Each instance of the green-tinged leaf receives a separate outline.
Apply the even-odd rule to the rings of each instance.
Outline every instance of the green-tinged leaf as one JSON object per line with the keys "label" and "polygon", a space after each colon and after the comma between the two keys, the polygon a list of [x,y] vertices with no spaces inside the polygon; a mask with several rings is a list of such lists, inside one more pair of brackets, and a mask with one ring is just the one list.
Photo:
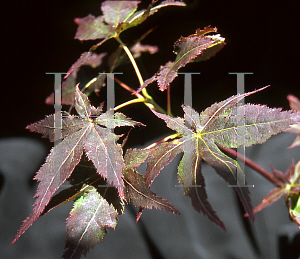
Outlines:
{"label": "green-tinged leaf", "polygon": [[41,215],[43,215],[47,213],[53,209],[76,199],[82,195],[89,187],[88,183],[89,181],[90,180],[91,184],[95,184],[100,182],[101,178],[97,174],[97,178],[93,177],[90,179],[84,182],[79,183],[61,191],[52,197],[48,204]]}
{"label": "green-tinged leaf", "polygon": [[[279,186],[270,191],[270,193],[263,199],[261,203],[254,208],[255,213],[272,204],[284,195],[286,204],[289,210],[290,216],[292,220],[293,220],[300,226],[299,202],[300,186],[300,160],[296,166],[292,163],[285,173],[285,174],[275,169],[271,166],[274,177],[278,180]],[[244,216],[248,216],[247,214]]]}
{"label": "green-tinged leaf", "polygon": [[139,149],[133,148],[135,149],[127,149],[125,154],[124,157],[126,168],[130,168],[132,169],[138,167],[143,163],[145,162],[149,155],[153,150],[149,149]]}
{"label": "green-tinged leaf", "polygon": [[299,193],[295,194],[292,194],[289,198],[287,203],[288,205],[290,217],[300,228],[300,200]]}
{"label": "green-tinged leaf", "polygon": [[[129,126],[146,126],[141,123],[134,121],[129,118],[127,118],[124,114],[120,113],[114,113],[114,117],[111,117],[109,112],[107,112],[101,115],[94,121],[98,124],[102,126],[108,127],[109,124],[113,122],[114,123],[114,127]],[[110,111],[113,112],[113,110]]]}
{"label": "green-tinged leaf", "polygon": [[195,58],[203,53],[203,51],[210,48],[215,47],[214,51],[208,52],[205,53],[205,59],[203,55],[202,58],[203,60],[207,59],[211,56],[208,55],[214,56],[218,50],[222,49],[215,46],[225,44],[225,39],[217,35],[213,35],[203,36],[207,33],[211,32],[215,32],[218,30],[215,28],[207,27],[203,30],[197,30],[196,33],[187,37],[182,37],[174,43],[174,51],[177,55],[174,62],[166,62],[165,66],[161,66],[158,72],[152,77],[144,82],[144,84],[139,88],[137,92],[139,92],[149,84],[155,81],[157,81],[158,86],[161,91],[164,91],[175,78],[179,69],[183,67],[187,64],[192,61],[196,61]]}
{"label": "green-tinged leaf", "polygon": [[[147,163],[145,178],[149,187],[155,178],[166,165],[171,162],[176,155],[182,152],[185,153],[178,169],[178,176],[180,181],[184,184],[183,188],[186,195],[191,197],[193,206],[197,211],[205,214],[214,222],[223,228],[223,224],[212,209],[207,200],[204,184],[204,180],[201,171],[201,161],[203,160],[213,167],[220,176],[235,189],[245,209],[253,222],[254,218],[249,192],[244,181],[244,175],[238,163],[221,152],[216,144],[225,147],[236,148],[241,145],[251,146],[251,145],[265,142],[269,137],[282,131],[290,125],[297,123],[298,117],[291,111],[282,111],[279,109],[271,109],[265,106],[247,104],[242,106],[237,105],[243,98],[266,88],[266,87],[248,93],[235,95],[221,102],[213,104],[200,114],[195,111],[189,106],[183,106],[185,122],[180,118],[173,118],[167,115],[152,111],[156,116],[164,120],[169,128],[175,130],[180,137],[172,142],[161,144],[151,155]],[[280,174],[276,174],[280,177],[283,187],[287,184],[289,180],[284,180]],[[296,187],[289,188],[294,192]]]}
{"label": "green-tinged leaf", "polygon": [[90,14],[89,15],[83,18],[77,18],[74,20],[78,27],[75,37],[75,39],[82,40],[87,40],[104,39],[108,39],[114,36],[115,34],[114,30],[111,26],[104,23],[104,16],[100,16],[96,17]]}
{"label": "green-tinged leaf", "polygon": [[115,29],[120,23],[124,22],[135,12],[140,1],[106,1],[102,3],[101,8],[102,11],[104,15],[105,22],[108,24],[112,24]]}
{"label": "green-tinged leaf", "polygon": [[67,234],[66,244],[65,248],[67,249],[62,257],[64,258],[72,259],[81,258],[82,253],[84,255],[100,241],[104,237],[107,232],[107,227],[115,228],[117,223],[117,212],[112,205],[111,205],[98,193],[94,187],[90,186],[88,191],[74,203],[74,206],[70,213],[70,215],[67,219],[67,224],[66,228]]}
{"label": "green-tinged leaf", "polygon": [[120,23],[117,29],[119,33],[127,29],[138,25],[145,21],[148,17],[152,15],[160,9],[160,8],[168,6],[186,6],[184,2],[178,1],[164,1],[160,4],[154,7],[153,6],[154,2],[156,1],[152,1],[150,5],[149,5],[147,9],[141,10],[134,13],[126,19],[125,19],[123,23]]}
{"label": "green-tinged leaf", "polygon": [[139,24],[146,20],[148,16],[153,14],[159,9],[163,7],[172,5],[181,6],[185,6],[185,4],[181,2],[175,1],[165,1],[156,7],[152,7],[151,3],[147,10],[136,11],[138,5],[141,1],[106,1],[101,4],[101,9],[104,15],[96,17],[90,14],[83,18],[76,18],[75,23],[79,25],[75,38],[81,40],[108,39],[112,37],[116,37],[123,31]]}
{"label": "green-tinged leaf", "polygon": [[127,169],[124,171],[125,191],[125,196],[127,201],[131,201],[135,206],[139,206],[144,208],[151,209],[153,207],[160,210],[162,209],[166,211],[171,213],[180,214],[174,207],[174,206],[165,199],[160,198],[162,197],[157,197],[155,193],[151,191],[145,182],[143,175],[132,169]]}
{"label": "green-tinged leaf", "polygon": [[75,108],[78,114],[81,116],[86,118],[90,116],[91,114],[91,107],[90,102],[87,96],[80,91],[78,86],[77,84],[75,91]]}
{"label": "green-tinged leaf", "polygon": [[[217,143],[224,147],[231,148],[240,147],[238,146],[244,145],[248,147],[254,144],[258,144],[263,143],[273,135],[275,135],[284,130],[290,125],[294,123],[294,121],[291,116],[292,111],[283,111],[279,108],[268,108],[267,106],[247,104],[243,106],[235,107],[225,110],[217,115],[218,117],[212,120],[210,124],[205,127],[201,132],[203,136],[207,136],[212,139]],[[201,114],[203,116],[207,116],[205,113],[205,115]]]}

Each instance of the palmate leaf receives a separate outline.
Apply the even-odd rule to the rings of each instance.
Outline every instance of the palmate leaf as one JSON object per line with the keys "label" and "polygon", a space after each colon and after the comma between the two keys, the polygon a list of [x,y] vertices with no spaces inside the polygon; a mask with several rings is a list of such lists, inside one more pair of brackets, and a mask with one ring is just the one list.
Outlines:
{"label": "palmate leaf", "polygon": [[142,214],[142,208],[152,209],[153,207],[160,210],[162,209],[168,212],[176,214],[180,214],[168,200],[162,198],[157,196],[149,187],[146,183],[144,176],[132,168],[140,166],[148,157],[153,151],[149,149],[128,149],[124,157],[126,168],[123,173],[124,174],[125,188],[125,195],[127,202],[131,201],[134,205],[140,207],[140,211],[137,216],[137,222]]}
{"label": "palmate leaf", "polygon": [[143,10],[137,11],[137,6],[141,1],[106,1],[101,4],[101,8],[103,15],[96,17],[90,14],[83,18],[76,18],[75,22],[78,26],[77,33],[76,31],[75,39],[81,40],[88,40],[103,39],[101,42],[91,47],[89,51],[82,54],[80,58],[76,62],[70,69],[65,77],[66,79],[71,72],[83,62],[91,56],[93,51],[107,40],[114,37],[118,37],[123,31],[140,24],[162,7],[171,6],[186,6],[182,1],[164,1],[160,4],[154,7],[153,4],[157,1],[152,1],[148,8]]}
{"label": "palmate leaf", "polygon": [[105,200],[97,191],[95,187],[89,186],[89,187],[85,194],[76,201],[73,208],[70,213],[70,215],[67,220],[66,232],[67,230],[66,250],[62,258],[75,259],[80,259],[82,254],[86,255],[90,247],[94,247],[105,235],[107,232],[107,227],[115,228],[117,223],[117,216],[118,214],[114,207]]}
{"label": "palmate leaf", "polygon": [[265,106],[247,104],[239,107],[237,103],[247,96],[265,88],[263,88],[252,92],[233,96],[224,101],[212,105],[200,114],[188,106],[183,106],[185,114],[185,121],[181,118],[173,118],[167,115],[153,111],[154,114],[165,121],[168,127],[179,133],[181,137],[170,142],[161,145],[152,153],[148,162],[145,176],[147,185],[150,186],[154,179],[167,164],[171,162],[176,155],[182,152],[184,153],[178,168],[178,177],[183,186],[184,193],[191,198],[193,207],[199,212],[201,212],[218,225],[224,228],[223,224],[212,209],[207,199],[205,188],[205,183],[201,171],[201,162],[203,160],[213,167],[220,176],[235,189],[245,209],[253,222],[254,218],[249,191],[240,180],[245,178],[238,163],[221,152],[216,144],[224,147],[235,148],[242,145],[250,146],[251,145],[264,142],[272,135],[277,134],[285,129],[290,125],[297,123],[298,115],[290,111],[282,111],[279,109],[272,109]]}
{"label": "palmate leaf", "polygon": [[[113,127],[142,125],[133,121],[119,113],[114,116],[113,110],[109,110],[101,116],[99,122],[97,119],[101,111],[101,106],[97,109],[91,105],[86,95],[80,92],[77,85],[75,95],[75,107],[79,116],[72,116],[66,113],[67,117],[63,118],[62,141],[52,149],[45,162],[36,174],[35,179],[39,181],[38,188],[35,197],[37,198],[34,204],[33,214],[26,219],[15,237],[14,242],[23,234],[42,213],[53,195],[60,186],[69,178],[75,167],[79,163],[84,150],[88,158],[92,161],[97,173],[111,184],[117,188],[120,198],[124,199],[124,187],[122,170],[126,167],[123,159],[121,146],[115,142],[116,136],[112,131]],[[53,141],[54,137],[53,131],[54,129],[54,124],[53,114],[40,122],[27,126],[32,131],[36,131]]]}
{"label": "palmate leaf", "polygon": [[183,67],[190,62],[195,61],[199,61],[206,60],[215,55],[225,44],[225,39],[217,35],[211,35],[203,36],[206,34],[212,32],[217,32],[217,28],[205,27],[205,29],[203,30],[198,29],[195,34],[191,35],[187,37],[182,37],[174,43],[174,51],[177,55],[174,62],[169,61],[165,65],[160,67],[159,71],[152,77],[146,80],[142,86],[136,91],[139,92],[149,84],[155,81],[157,81],[158,86],[161,91],[164,91],[175,78],[179,69]]}

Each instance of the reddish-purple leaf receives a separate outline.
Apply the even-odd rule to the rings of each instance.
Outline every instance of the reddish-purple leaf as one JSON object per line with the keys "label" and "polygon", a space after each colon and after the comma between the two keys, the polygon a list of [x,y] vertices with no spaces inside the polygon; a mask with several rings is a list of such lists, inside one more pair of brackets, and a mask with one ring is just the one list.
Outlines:
{"label": "reddish-purple leaf", "polygon": [[[300,181],[300,163],[299,161],[295,167],[293,161],[291,165],[284,174],[271,166],[273,174],[277,178],[280,183],[280,187],[277,187],[270,191],[268,195],[263,199],[261,203],[254,208],[254,213],[258,212],[274,203],[284,195],[285,197],[286,204],[289,210],[292,219],[299,225],[299,210],[299,206],[300,204],[291,206],[290,202],[293,204],[295,197],[298,201],[300,189],[299,187]],[[244,216],[248,216],[247,212]],[[297,216],[294,216],[296,212]]]}
{"label": "reddish-purple leaf", "polygon": [[78,27],[75,37],[75,39],[82,40],[107,39],[115,35],[114,29],[111,26],[104,23],[104,16],[100,16],[96,17],[90,14],[89,15],[83,18],[77,18],[74,20]]}
{"label": "reddish-purple leaf", "polygon": [[186,151],[178,167],[178,176],[179,180],[182,184],[183,189],[185,196],[189,196],[191,199],[192,205],[196,211],[206,216],[213,222],[221,227],[225,232],[225,227],[223,223],[215,213],[207,199],[207,196],[205,188],[205,181],[201,172],[201,160],[194,156],[190,152]]}
{"label": "reddish-purple leaf", "polygon": [[74,203],[74,206],[70,213],[70,215],[67,219],[66,232],[67,230],[66,250],[62,258],[69,259],[80,259],[82,254],[84,255],[100,241],[104,237],[107,232],[107,227],[115,228],[117,223],[117,212],[112,205],[107,202],[96,190],[93,186],[89,186],[87,192]]}
{"label": "reddish-purple leaf", "polygon": [[283,112],[279,109],[271,109],[265,106],[247,104],[242,106],[237,106],[238,102],[247,96],[261,90],[265,89],[265,87],[258,90],[240,95],[240,94],[231,97],[221,102],[214,104],[201,113],[200,115],[189,106],[183,106],[185,114],[185,124],[182,118],[171,118],[170,116],[153,111],[154,114],[165,121],[168,127],[176,131],[181,135],[181,138],[162,144],[152,153],[148,162],[145,177],[149,187],[155,178],[166,165],[171,162],[176,155],[183,151],[184,155],[180,163],[178,172],[180,181],[184,183],[185,193],[192,198],[192,204],[196,210],[205,214],[214,222],[223,228],[223,224],[218,218],[210,206],[206,198],[205,188],[196,183],[204,183],[200,170],[201,166],[201,160],[205,161],[216,170],[217,173],[227,182],[234,187],[245,209],[253,222],[254,218],[249,191],[244,185],[244,175],[240,167],[236,161],[228,157],[220,151],[216,144],[225,147],[235,148],[243,144],[247,146],[254,144],[265,142],[271,135],[275,135],[289,126],[298,122],[300,117],[289,111]]}
{"label": "reddish-purple leaf", "polygon": [[180,214],[174,207],[172,204],[165,199],[160,198],[162,197],[157,197],[155,193],[151,191],[145,182],[144,176],[133,169],[127,169],[124,171],[125,191],[125,196],[127,201],[131,200],[134,205],[149,209],[155,208],[160,210],[162,209],[166,211],[171,213]]}
{"label": "reddish-purple leaf", "polygon": [[212,35],[204,36],[204,34],[211,32],[215,32],[218,30],[215,28],[207,27],[203,30],[197,30],[196,33],[187,37],[182,37],[174,43],[174,51],[177,55],[174,62],[168,62],[163,66],[161,66],[159,70],[153,77],[148,80],[139,88],[137,92],[139,92],[144,88],[150,83],[154,81],[157,81],[158,86],[161,91],[164,91],[175,78],[179,69],[183,67],[187,64],[192,61],[198,61],[194,59],[203,53],[204,50],[211,48],[215,48],[215,50],[210,52],[206,52],[205,57],[206,58],[202,57],[203,60],[207,59],[211,56],[214,56],[218,50],[222,49],[216,46],[220,45],[224,45],[224,38],[220,37],[220,35]]}
{"label": "reddish-purple leaf", "polygon": [[88,51],[90,52],[85,52],[81,54],[80,58],[74,63],[68,71],[65,77],[63,78],[65,79],[70,75],[75,72],[76,74],[78,70],[80,66],[81,66],[91,58],[92,54],[92,52]]}
{"label": "reddish-purple leaf", "polygon": [[[54,136],[55,132],[54,123],[54,115],[48,115],[42,120],[32,124],[29,125],[25,128],[33,132],[41,133],[43,138],[49,138],[50,142],[54,142]],[[81,129],[83,125],[80,125],[82,121],[76,117],[70,115],[66,112],[62,112],[62,126],[61,130],[62,134],[62,139],[76,131]],[[59,130],[61,129],[56,129]]]}
{"label": "reddish-purple leaf", "polygon": [[119,144],[115,144],[115,135],[108,129],[102,128],[98,125],[90,126],[89,133],[84,144],[85,152],[87,156],[93,163],[98,172],[103,178],[107,178],[108,183],[112,183],[118,189],[120,197],[123,198],[124,194],[123,189],[124,185],[122,177],[123,177],[122,171],[125,167],[122,155],[122,150]]}
{"label": "reddish-purple leaf", "polygon": [[[116,123],[114,123],[114,116],[111,109],[103,116],[106,118],[107,127],[100,127],[97,123],[97,118],[102,110],[102,106],[96,108],[91,105],[86,95],[80,92],[77,85],[75,93],[75,108],[80,116],[75,117],[65,113],[66,117],[62,119],[62,141],[52,149],[45,163],[37,173],[35,179],[40,182],[35,197],[37,197],[34,205],[33,214],[26,219],[15,237],[14,242],[23,234],[42,213],[53,195],[60,186],[69,178],[75,167],[79,163],[84,149],[89,159],[93,162],[98,174],[107,179],[107,183],[112,183],[118,190],[120,198],[124,199],[124,187],[122,170],[126,167],[125,166],[120,145],[115,143],[117,137],[111,130],[116,126],[132,126],[140,124],[132,121],[124,115],[119,112],[116,116]],[[28,130],[40,132],[46,137],[53,141],[54,137],[54,116],[52,115],[41,121],[28,126]],[[113,118],[109,120],[108,113]]]}
{"label": "reddish-purple leaf", "polygon": [[153,150],[149,149],[138,149],[134,148],[136,149],[127,149],[125,154],[124,157],[126,168],[130,168],[132,169],[138,167],[145,162],[148,157]]}
{"label": "reddish-purple leaf", "polygon": [[80,130],[67,137],[60,143],[52,149],[49,155],[46,160],[46,162],[39,170],[36,175],[34,179],[39,181],[39,183],[35,197],[37,198],[34,204],[33,214],[28,217],[24,222],[22,226],[18,232],[13,242],[14,242],[26,231],[41,214],[46,206],[49,202],[52,196],[56,191],[66,180],[71,174],[75,167],[80,161],[83,151],[84,137],[88,128],[84,128]]}
{"label": "reddish-purple leaf", "polygon": [[206,137],[200,140],[202,145],[202,151],[201,149],[203,160],[215,169],[218,174],[228,183],[233,186],[238,186],[233,188],[237,193],[242,204],[246,212],[248,213],[251,220],[254,221],[254,215],[252,210],[252,206],[250,197],[250,193],[247,187],[242,187],[247,184],[243,183],[244,178],[244,174],[241,169],[238,163],[234,160],[228,157],[220,151],[218,147],[215,145],[213,141]]}
{"label": "reddish-purple leaf", "polygon": [[154,180],[159,174],[161,170],[173,160],[179,153],[183,152],[183,141],[179,140],[174,140],[170,142],[163,143],[154,151],[152,152],[150,157],[147,163],[147,167],[145,175],[145,178],[147,186],[150,187]]}
{"label": "reddish-purple leaf", "polygon": [[121,23],[125,21],[135,12],[140,1],[106,1],[102,3],[101,8],[102,11],[104,15],[105,22],[108,24],[112,24],[115,29],[120,23]]}
{"label": "reddish-purple leaf", "polygon": [[[118,25],[117,30],[119,33],[127,29],[138,25],[145,21],[148,17],[152,15],[160,9],[160,8],[168,6],[186,6],[184,2],[178,1],[164,1],[160,4],[154,7],[153,8],[153,4],[157,1],[152,1],[148,8],[143,10],[137,11],[127,17],[123,22]],[[130,1],[125,1],[128,2]]]}
{"label": "reddish-purple leaf", "polygon": [[[261,203],[254,208],[253,212],[256,213],[260,211],[266,207],[269,206],[275,202],[280,199],[285,192],[286,191],[285,188],[276,188],[272,190],[271,190],[269,194],[263,199]],[[245,215],[248,216],[248,214]]]}

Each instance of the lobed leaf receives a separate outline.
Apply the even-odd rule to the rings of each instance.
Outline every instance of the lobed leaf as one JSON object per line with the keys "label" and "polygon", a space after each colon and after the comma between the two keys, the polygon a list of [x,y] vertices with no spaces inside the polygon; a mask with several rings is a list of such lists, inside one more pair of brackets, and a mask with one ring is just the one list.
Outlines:
{"label": "lobed leaf", "polygon": [[[127,118],[124,114],[120,113],[114,113],[114,115],[112,118],[110,115],[113,111],[111,108],[111,110],[98,116],[94,123],[96,123],[102,126],[116,128],[114,127],[129,126],[146,126],[142,124],[142,123],[134,121],[129,118]],[[113,122],[113,126],[112,124]]]}
{"label": "lobed leaf", "polygon": [[[201,172],[201,159],[197,156],[192,156],[191,152],[186,151],[183,156],[178,167],[178,176],[179,180],[182,184],[183,189],[185,196],[190,196],[193,208],[198,212],[206,216],[213,222],[221,227],[225,232],[225,227],[223,223],[216,214],[209,203],[207,198],[207,194],[205,188],[206,187],[204,178]],[[188,174],[190,168],[193,174]],[[197,152],[196,150],[193,151]]]}
{"label": "lobed leaf", "polygon": [[125,155],[124,154],[124,159],[126,167],[132,169],[138,167],[145,162],[151,152],[153,152],[153,150],[149,149],[139,149],[133,148],[135,149],[127,149]]}
{"label": "lobed leaf", "polygon": [[202,154],[203,160],[215,169],[215,170],[229,185],[234,186],[233,188],[236,192],[245,210],[248,214],[253,223],[254,217],[253,210],[251,202],[250,193],[248,188],[243,186],[247,184],[244,180],[244,174],[241,169],[237,161],[230,158],[221,152],[215,143],[211,139],[207,138],[200,138],[203,146],[202,150]]}
{"label": "lobed leaf", "polygon": [[[168,62],[163,66],[161,66],[158,72],[152,77],[144,82],[144,84],[136,91],[139,92],[149,84],[155,81],[157,81],[158,86],[161,91],[164,91],[175,78],[179,69],[183,67],[187,64],[192,61],[196,61],[195,58],[201,54],[203,54],[204,49],[205,50],[219,45],[223,46],[226,40],[218,35],[213,35],[203,36],[207,33],[211,32],[215,32],[218,30],[215,28],[207,27],[203,30],[197,30],[196,33],[187,37],[182,37],[174,43],[174,51],[177,55],[174,62]],[[222,49],[218,46],[214,51],[208,52],[201,58],[204,60],[209,58],[209,55],[214,56],[218,50]]]}
{"label": "lobed leaf", "polygon": [[123,198],[124,194],[123,190],[124,184],[122,179],[123,177],[122,171],[125,167],[122,155],[122,151],[121,146],[115,143],[115,135],[108,129],[102,128],[97,125],[89,126],[89,131],[84,144],[85,152],[88,158],[93,162],[94,166],[97,170],[97,173],[101,175],[103,178],[107,178],[107,182],[112,184],[118,189],[120,197]]}
{"label": "lobed leaf", "polygon": [[174,206],[165,199],[156,196],[156,194],[149,189],[142,174],[139,173],[133,169],[127,169],[124,171],[125,191],[125,196],[127,201],[131,201],[135,206],[139,206],[144,208],[151,209],[153,207],[160,210],[162,209],[169,212],[176,214],[180,214],[174,207]]}
{"label": "lobed leaf", "polygon": [[105,235],[107,232],[107,227],[115,228],[117,223],[117,212],[112,205],[111,205],[98,193],[94,187],[89,186],[89,190],[74,203],[74,206],[70,213],[70,215],[67,219],[66,232],[67,230],[66,250],[62,258],[81,258],[82,254],[86,255],[90,248],[95,246]]}
{"label": "lobed leaf", "polygon": [[292,111],[283,111],[279,108],[268,108],[267,106],[247,104],[236,108],[231,108],[218,115],[214,120],[202,130],[201,134],[204,136],[208,136],[223,147],[234,148],[244,145],[248,147],[254,144],[259,144],[264,142],[273,135],[275,135],[289,127],[289,125],[294,124],[294,121],[291,116]]}
{"label": "lobed leaf", "polygon": [[[168,143],[161,144],[151,155],[147,163],[145,178],[149,187],[155,178],[166,165],[171,162],[176,155],[182,152],[184,153],[183,157],[178,168],[178,175],[179,179],[183,184],[183,188],[186,195],[190,197],[194,208],[205,215],[218,225],[225,229],[223,224],[212,209],[207,200],[204,181],[201,171],[201,161],[203,160],[213,167],[222,178],[233,187],[251,220],[255,220],[251,202],[249,190],[245,186],[244,175],[238,163],[221,152],[216,143],[224,147],[235,148],[244,144],[247,146],[265,142],[269,137],[282,131],[290,125],[296,124],[299,120],[299,116],[291,111],[281,111],[281,109],[271,109],[265,106],[247,104],[242,106],[237,105],[243,98],[266,88],[266,87],[248,93],[235,95],[221,102],[212,105],[206,109],[200,114],[195,111],[189,106],[183,106],[185,122],[182,118],[173,118],[167,115],[153,111],[154,114],[165,121],[168,127],[177,132],[180,138]],[[291,184],[290,192],[300,191],[300,187],[296,187]],[[290,182],[281,180],[282,185],[285,186]],[[200,34],[206,32],[197,31]]]}
{"label": "lobed leaf", "polygon": [[183,152],[183,146],[184,142],[180,140],[172,140],[174,141],[162,143],[157,149],[152,152],[150,157],[147,163],[147,167],[145,175],[145,180],[148,187],[150,187],[155,178],[159,175],[160,171],[172,161],[179,153]]}
{"label": "lobed leaf", "polygon": [[[14,242],[24,233],[43,212],[48,204],[51,198],[57,190],[70,176],[76,166],[80,161],[84,149],[88,158],[93,162],[98,174],[107,179],[107,182],[112,184],[118,189],[119,197],[124,200],[124,186],[122,170],[126,167],[125,166],[120,145],[115,143],[116,135],[112,132],[112,128],[109,124],[121,126],[131,126],[139,124],[130,120],[120,113],[116,115],[116,124],[114,121],[113,110],[109,110],[106,115],[111,113],[113,120],[106,119],[107,127],[100,127],[97,123],[97,117],[101,116],[102,104],[97,108],[93,107],[90,103],[87,96],[80,91],[77,84],[75,94],[75,106],[76,110],[80,116],[72,116],[65,112],[66,117],[62,119],[63,123],[62,134],[63,140],[52,149],[45,162],[37,173],[35,179],[40,182],[35,196],[37,198],[34,204],[33,214],[26,219],[15,237]],[[32,131],[36,131],[53,141],[54,137],[54,116],[52,115],[41,121],[28,126],[27,128]]]}
{"label": "lobed leaf", "polygon": [[32,225],[35,220],[39,218],[44,209],[49,202],[52,196],[56,191],[66,180],[71,174],[75,167],[80,161],[83,151],[84,137],[88,129],[84,128],[80,130],[67,137],[60,143],[52,149],[49,155],[46,160],[46,162],[39,170],[36,175],[34,179],[40,182],[38,186],[37,191],[34,197],[38,197],[37,198],[34,204],[33,214],[26,218],[16,236],[13,243]]}

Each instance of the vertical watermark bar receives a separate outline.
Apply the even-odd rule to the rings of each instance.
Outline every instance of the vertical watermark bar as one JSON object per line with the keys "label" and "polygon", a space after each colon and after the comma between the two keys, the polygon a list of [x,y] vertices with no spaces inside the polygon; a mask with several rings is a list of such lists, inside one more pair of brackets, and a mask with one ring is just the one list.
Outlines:
{"label": "vertical watermark bar", "polygon": [[101,74],[106,74],[107,76],[107,156],[106,164],[107,168],[107,179],[111,179],[110,180],[114,179],[116,165],[115,167],[115,143],[114,126],[115,128],[114,122],[114,118],[115,96],[115,90],[114,75],[117,74],[124,74],[121,72],[117,72],[113,73],[98,73]]}
{"label": "vertical watermark bar", "polygon": [[[246,185],[245,174],[245,119],[245,111],[244,109],[245,99],[242,99],[236,107],[236,119],[237,123],[236,136],[238,142],[243,142],[243,145],[237,148],[237,153],[242,154],[243,157],[240,165],[238,164],[238,160],[236,156],[236,159],[237,165],[236,170],[236,174],[237,184],[235,185],[227,185],[230,187],[254,187],[254,185]],[[241,95],[245,93],[245,75],[248,74],[253,74],[253,72],[230,72],[227,74],[233,74],[237,76],[237,94],[241,94]]]}
{"label": "vertical watermark bar", "polygon": [[[184,74],[184,106],[188,106],[192,107],[192,75],[195,74],[201,74],[201,72],[182,72],[177,74]],[[191,180],[193,179],[189,177],[187,177],[190,173],[190,171],[188,167],[191,163],[187,158],[189,156],[184,155],[183,158],[184,177],[185,181],[184,182],[184,186],[179,185],[175,185],[175,187],[201,187],[197,185],[195,185],[194,186],[192,182],[187,182],[189,178]],[[186,154],[191,151],[188,145],[185,142],[184,147],[184,154]],[[185,115],[184,113],[185,121],[185,126],[190,128],[192,126],[187,123],[186,113]],[[188,132],[184,134],[191,134]]]}
{"label": "vertical watermark bar", "polygon": [[67,73],[57,72],[50,72],[45,74],[53,74],[54,76],[54,107],[55,111],[54,120],[54,147],[58,145],[61,142],[62,138],[62,131],[61,133],[62,127],[62,121],[61,112],[62,108],[61,99],[62,94],[61,89],[62,79],[62,75]]}
{"label": "vertical watermark bar", "polygon": [[[54,74],[54,107],[55,111],[54,118],[54,152],[54,166],[56,163],[60,163],[62,151],[60,143],[61,143],[62,139],[62,115],[61,117],[62,105],[61,101],[62,99],[62,93],[61,89],[62,79],[62,75],[67,73],[57,72],[50,72],[45,74]],[[62,175],[59,170],[58,174],[59,176],[58,178],[54,177],[54,181],[63,181],[60,178]]]}

